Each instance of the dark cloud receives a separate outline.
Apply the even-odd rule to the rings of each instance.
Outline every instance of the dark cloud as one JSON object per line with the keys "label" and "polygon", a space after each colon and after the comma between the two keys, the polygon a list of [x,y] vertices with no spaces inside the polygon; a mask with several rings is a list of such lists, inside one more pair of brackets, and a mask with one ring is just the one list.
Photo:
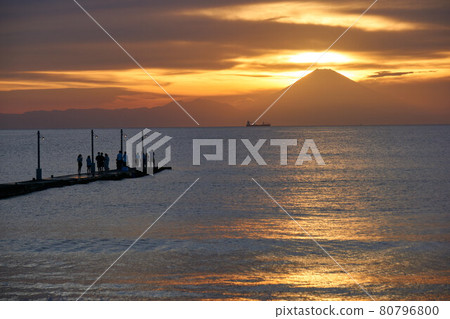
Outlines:
{"label": "dark cloud", "polygon": [[78,82],[88,84],[95,84],[99,86],[110,87],[114,86],[117,82],[113,80],[90,79],[80,74],[52,73],[43,73],[21,72],[4,72],[1,76],[2,81],[7,81],[24,82],[28,80],[39,82]]}
{"label": "dark cloud", "polygon": [[390,77],[397,77],[410,74],[412,74],[415,72],[398,72],[384,71],[380,71],[367,77],[369,78],[373,78]]}
{"label": "dark cloud", "polygon": [[[205,17],[179,15],[180,10],[240,4],[272,2],[235,0],[229,1],[129,1],[115,0],[103,1],[79,1],[145,68],[158,68],[191,70],[200,69],[212,70],[229,69],[238,64],[232,60],[241,57],[252,57],[280,50],[309,50],[322,51],[346,28],[317,25],[279,23],[275,20],[259,21],[228,21]],[[2,1],[0,40],[2,44],[0,67],[3,71],[48,70],[119,69],[135,67],[128,57],[71,1],[28,1]],[[363,52],[394,59],[399,56],[405,59],[419,56],[428,57],[436,52],[450,51],[450,32],[448,28],[438,29],[401,31],[368,31],[354,28],[334,46],[338,51]],[[442,22],[447,2],[435,1],[427,9],[425,1],[414,1],[413,5],[404,8],[406,2],[400,1],[401,6],[397,8],[381,2],[369,12],[410,21],[428,21]],[[346,0],[346,3],[362,6],[362,2]]]}
{"label": "dark cloud", "polygon": [[[104,88],[80,88],[29,90],[0,91],[0,113],[21,113],[25,111],[36,110],[49,110],[75,108],[79,109],[86,108],[111,107],[115,105],[120,106],[120,102],[131,99],[141,101],[140,106],[149,106],[151,101],[156,100],[167,100],[166,94],[150,93],[142,93],[114,87],[106,87]],[[127,107],[130,104],[128,100]]]}
{"label": "dark cloud", "polygon": [[[400,21],[407,22],[428,24],[443,27],[449,29],[450,2],[446,0],[429,0],[425,1],[421,0],[397,0],[395,1],[378,1],[377,4],[372,7],[369,14],[372,15],[390,18]],[[341,11],[344,12],[357,14],[362,11],[360,9],[352,8],[347,8]]]}

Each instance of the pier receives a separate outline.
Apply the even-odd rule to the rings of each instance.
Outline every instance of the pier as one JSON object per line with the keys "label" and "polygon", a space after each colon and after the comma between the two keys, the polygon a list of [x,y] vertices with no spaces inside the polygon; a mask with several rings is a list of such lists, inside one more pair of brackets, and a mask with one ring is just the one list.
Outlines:
{"label": "pier", "polygon": [[[115,181],[124,179],[137,178],[147,176],[149,175],[134,168],[130,168],[126,171],[113,170],[105,172],[96,172],[94,175],[90,174],[79,174],[59,176],[37,180],[36,179],[27,181],[0,184],[0,199],[23,195],[38,191],[40,191],[51,188],[55,188],[90,183],[98,181],[111,180]],[[156,174],[164,170],[171,170],[171,167],[154,167],[153,174]]]}
{"label": "pier", "polygon": [[[94,150],[94,137],[97,137],[91,129],[91,145],[92,173],[88,173],[58,176],[52,176],[43,180],[40,157],[40,144],[43,138],[39,130],[37,133],[37,161],[36,178],[26,181],[16,182],[0,184],[0,199],[23,195],[51,188],[55,188],[82,184],[86,184],[98,181],[111,180],[118,180],[143,177],[150,175],[146,172],[150,169],[153,175],[165,170],[170,170],[173,168],[167,166],[159,167],[155,164],[155,156],[153,152],[151,155],[151,165],[147,169],[147,162],[142,162],[142,171],[135,168],[126,167],[120,170],[95,171]],[[123,150],[123,142],[124,136],[122,128],[120,131],[120,145],[121,153]],[[145,137],[142,134],[142,139]]]}

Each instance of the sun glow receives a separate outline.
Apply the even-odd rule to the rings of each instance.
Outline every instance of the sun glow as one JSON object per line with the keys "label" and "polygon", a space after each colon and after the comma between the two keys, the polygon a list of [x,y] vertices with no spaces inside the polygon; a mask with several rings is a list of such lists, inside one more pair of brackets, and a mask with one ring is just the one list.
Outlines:
{"label": "sun glow", "polygon": [[323,52],[304,52],[288,57],[288,61],[294,63],[316,63],[314,62],[323,63],[330,63],[334,64],[341,63],[347,63],[353,60],[349,57],[340,53],[328,52],[324,54]]}

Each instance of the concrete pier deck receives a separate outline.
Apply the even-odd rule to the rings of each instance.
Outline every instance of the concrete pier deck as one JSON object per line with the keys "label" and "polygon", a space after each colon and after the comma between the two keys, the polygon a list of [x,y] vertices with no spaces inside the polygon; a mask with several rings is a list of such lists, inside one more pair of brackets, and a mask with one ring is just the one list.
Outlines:
{"label": "concrete pier deck", "polygon": [[[96,172],[95,175],[89,174],[79,174],[61,176],[57,176],[40,180],[32,180],[12,183],[0,184],[0,199],[23,195],[34,192],[52,188],[68,186],[80,184],[85,184],[101,180],[119,180],[131,178],[138,178],[148,175],[134,168],[131,168],[126,171],[111,170],[107,172]],[[152,172],[155,174],[166,169],[172,169],[169,167],[163,167],[159,168],[155,167]]]}

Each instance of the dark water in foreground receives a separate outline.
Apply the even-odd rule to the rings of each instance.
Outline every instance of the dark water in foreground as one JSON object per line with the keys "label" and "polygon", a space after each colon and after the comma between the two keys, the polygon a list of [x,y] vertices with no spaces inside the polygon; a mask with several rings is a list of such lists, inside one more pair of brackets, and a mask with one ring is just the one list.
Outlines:
{"label": "dark water in foreground", "polygon": [[[201,178],[103,278],[86,293],[85,299],[106,300],[367,300],[367,296],[250,178],[256,179],[376,300],[448,300],[450,296],[449,282],[450,200],[450,126],[421,126],[417,127],[235,128],[158,129],[174,138],[172,146],[174,170],[136,180],[108,181],[49,190],[0,201],[0,299],[43,300],[75,300],[195,179]],[[210,162],[200,166],[192,166],[192,138],[248,138],[254,143],[260,138],[313,138],[327,165],[306,164],[302,166],[293,166],[300,147],[292,148],[287,166],[280,166],[278,148],[265,145],[260,152],[269,165],[229,166],[225,163]],[[44,176],[75,173],[76,156],[81,152],[86,157],[90,149],[89,130],[42,130],[45,137],[42,146]],[[35,174],[35,131],[1,131],[1,178],[3,182],[29,179]],[[96,149],[114,155],[118,149],[118,130],[97,130]],[[241,145],[238,151],[238,163],[247,155]],[[138,130],[126,130],[130,137]]]}

